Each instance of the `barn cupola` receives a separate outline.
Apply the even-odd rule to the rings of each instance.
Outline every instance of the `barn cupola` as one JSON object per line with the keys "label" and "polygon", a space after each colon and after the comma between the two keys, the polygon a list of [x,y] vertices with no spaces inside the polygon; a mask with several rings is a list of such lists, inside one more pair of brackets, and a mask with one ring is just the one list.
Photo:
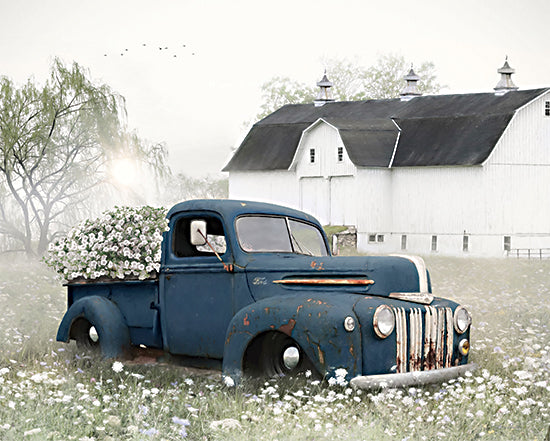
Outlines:
{"label": "barn cupola", "polygon": [[415,97],[422,95],[418,88],[418,82],[420,78],[414,71],[411,64],[411,68],[408,74],[404,76],[404,80],[406,81],[406,85],[400,95],[401,97],[401,101],[407,101]]}
{"label": "barn cupola", "polygon": [[317,97],[314,102],[315,107],[323,106],[326,103],[335,101],[333,97],[331,87],[333,86],[332,82],[328,80],[325,69],[323,78],[318,82],[317,81],[317,86],[320,88]]}
{"label": "barn cupola", "polygon": [[513,82],[511,77],[516,71],[512,68],[511,68],[508,62],[508,57],[506,56],[505,62],[503,66],[499,70],[498,68],[497,72],[502,75],[500,80],[494,89],[496,95],[502,95],[510,91],[517,90],[518,88]]}

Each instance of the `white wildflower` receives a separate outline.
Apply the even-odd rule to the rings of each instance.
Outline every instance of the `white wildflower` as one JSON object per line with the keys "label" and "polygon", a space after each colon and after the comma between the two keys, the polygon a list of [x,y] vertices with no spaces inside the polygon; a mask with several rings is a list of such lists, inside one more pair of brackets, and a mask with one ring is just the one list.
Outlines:
{"label": "white wildflower", "polygon": [[112,370],[116,373],[118,373],[122,372],[124,367],[123,363],[119,362],[120,361],[115,361],[112,366]]}
{"label": "white wildflower", "polygon": [[118,416],[110,415],[103,422],[103,424],[114,428],[122,426],[121,425],[121,421],[119,417]]}
{"label": "white wildflower", "polygon": [[524,371],[515,371],[514,374],[515,375],[521,380],[527,380],[532,378],[532,374],[530,372]]}
{"label": "white wildflower", "polygon": [[515,394],[520,396],[526,394],[527,392],[527,388],[524,386],[522,386],[518,388],[512,388],[512,390]]}
{"label": "white wildflower", "polygon": [[216,421],[212,421],[210,424],[210,428],[214,430],[218,429],[227,430],[241,429],[242,426],[241,426],[240,422],[236,420],[231,418],[227,418],[227,419]]}

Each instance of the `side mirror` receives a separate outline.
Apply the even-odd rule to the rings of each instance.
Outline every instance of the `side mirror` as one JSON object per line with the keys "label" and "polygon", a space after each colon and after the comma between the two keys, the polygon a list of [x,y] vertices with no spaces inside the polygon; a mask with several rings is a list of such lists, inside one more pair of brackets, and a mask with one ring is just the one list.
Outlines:
{"label": "side mirror", "polygon": [[192,220],[190,227],[190,240],[192,245],[197,246],[201,246],[206,244],[207,228],[206,221],[202,220]]}

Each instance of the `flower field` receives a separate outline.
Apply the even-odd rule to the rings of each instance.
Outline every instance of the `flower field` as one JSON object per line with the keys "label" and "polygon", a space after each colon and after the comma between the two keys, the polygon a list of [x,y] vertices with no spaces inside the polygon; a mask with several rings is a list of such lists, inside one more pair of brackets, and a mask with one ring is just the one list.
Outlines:
{"label": "flower field", "polygon": [[353,390],[345,384],[320,383],[309,378],[246,384],[235,389],[225,386],[218,372],[197,370],[166,363],[151,364],[92,359],[78,352],[74,343],[68,345],[55,342],[57,326],[65,310],[65,293],[53,271],[38,263],[0,262],[0,440],[244,440],[489,440],[545,440],[550,422],[550,261],[434,258],[426,258],[435,293],[462,302],[471,310],[473,317],[471,360],[480,366],[472,375],[439,386],[367,393]]}

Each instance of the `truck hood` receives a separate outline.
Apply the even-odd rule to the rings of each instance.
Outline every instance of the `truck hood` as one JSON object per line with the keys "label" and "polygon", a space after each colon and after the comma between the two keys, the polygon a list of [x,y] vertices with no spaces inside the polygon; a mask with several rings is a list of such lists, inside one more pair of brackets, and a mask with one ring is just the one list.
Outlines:
{"label": "truck hood", "polygon": [[428,275],[423,260],[414,256],[362,256],[342,257],[336,256],[317,257],[294,254],[251,254],[245,266],[249,288],[253,297],[257,300],[278,295],[295,294],[299,291],[309,292],[330,291],[398,298],[419,303],[430,303],[432,299]]}

